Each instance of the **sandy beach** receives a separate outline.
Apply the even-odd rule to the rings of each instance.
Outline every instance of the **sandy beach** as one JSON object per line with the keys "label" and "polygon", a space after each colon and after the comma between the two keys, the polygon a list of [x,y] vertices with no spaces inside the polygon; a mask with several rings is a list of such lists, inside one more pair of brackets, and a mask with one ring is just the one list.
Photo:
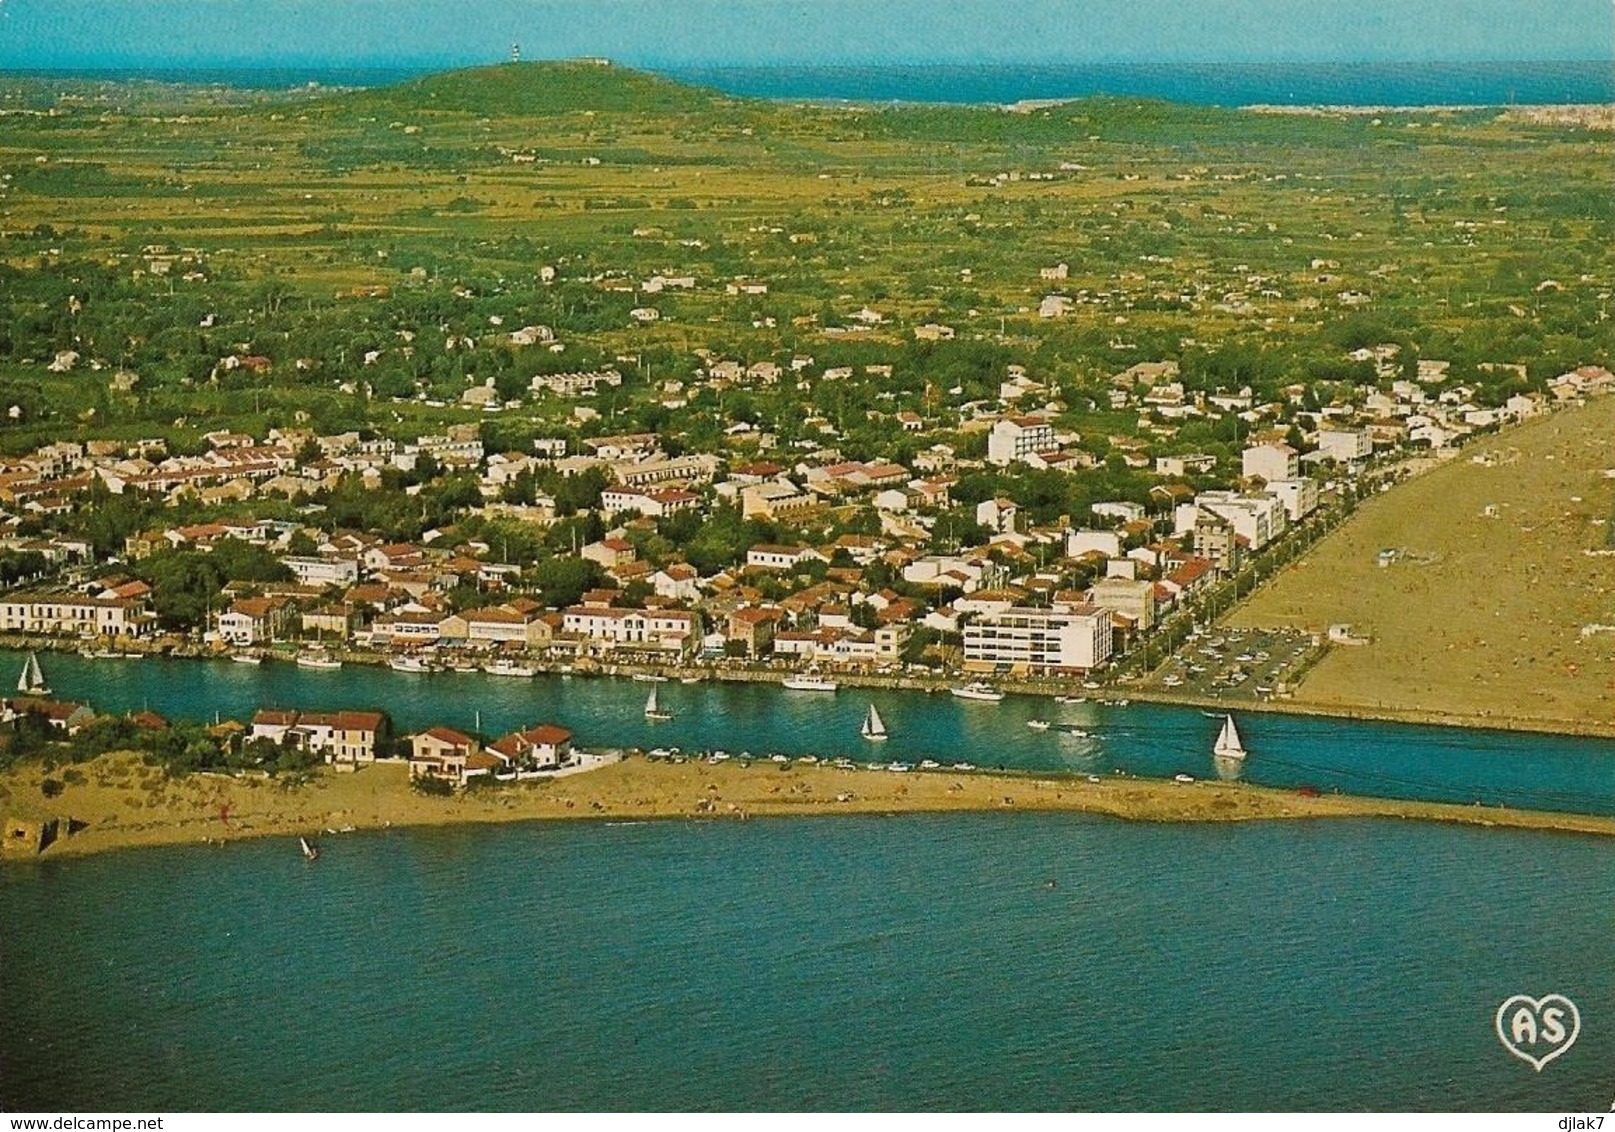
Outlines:
{"label": "sandy beach", "polygon": [[1081,776],[936,771],[904,773],[765,762],[656,762],[635,756],[603,768],[553,780],[492,788],[443,799],[412,790],[403,764],[378,764],[350,774],[323,773],[297,787],[266,779],[202,775],[173,780],[133,755],[113,755],[51,772],[65,789],[48,800],[39,788],[46,773],[38,764],[13,768],[0,776],[0,815],[27,820],[72,818],[76,831],[55,841],[42,854],[6,853],[11,861],[39,860],[155,845],[222,843],[252,837],[305,835],[328,841],[346,832],[396,827],[538,820],[727,820],[857,813],[885,814],[990,811],[1086,812],[1139,821],[1187,822],[1350,817],[1390,817],[1595,834],[1615,834],[1615,818],[1336,795],[1312,796],[1245,784],[1202,781],[1187,784],[1109,775],[1095,782]]}

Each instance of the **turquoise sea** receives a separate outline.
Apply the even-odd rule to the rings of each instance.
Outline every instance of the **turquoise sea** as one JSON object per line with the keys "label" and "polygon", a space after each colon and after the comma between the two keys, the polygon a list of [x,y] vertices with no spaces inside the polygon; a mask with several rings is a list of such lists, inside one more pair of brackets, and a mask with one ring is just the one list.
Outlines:
{"label": "turquoise sea", "polygon": [[[678,81],[706,86],[739,96],[787,99],[1003,104],[1024,100],[1112,95],[1227,106],[1254,104],[1415,106],[1591,103],[1615,101],[1615,64],[1606,58],[1568,61],[1341,63],[1025,63],[833,65],[649,65],[645,67]],[[381,86],[457,66],[477,65],[488,60],[467,58],[409,67],[356,67],[314,63],[302,66],[214,68],[120,68],[16,72],[81,79],[118,79],[217,84],[250,89],[298,88],[310,82],[334,86]]]}
{"label": "turquoise sea", "polygon": [[[978,815],[716,823],[560,824],[364,834],[332,839],[312,865],[286,840],[142,851],[0,869],[0,1107],[28,1110],[1036,1109],[1607,1110],[1615,1090],[1615,876],[1607,843],[1591,838],[1370,820],[1229,827],[1133,825],[1078,815]],[[1584,1018],[1576,1046],[1540,1073],[1504,1052],[1493,1031],[1493,1012],[1511,994],[1555,992],[1575,1000]]]}
{"label": "turquoise sea", "polygon": [[[1134,825],[1085,815],[981,814],[706,823],[555,824],[363,833],[331,838],[312,865],[286,840],[134,851],[0,868],[0,1108],[32,1110],[1035,1109],[1608,1110],[1615,1091],[1615,847],[1601,838],[1381,820],[1203,826]],[[51,655],[42,661],[55,690],[111,711],[146,706],[177,716],[247,715],[255,705],[387,708],[405,731],[433,721],[494,730],[536,720],[562,721],[591,746],[655,744],[858,755],[857,722],[872,699],[895,732],[881,759],[935,756],[1003,766],[1207,774],[1215,721],[1190,708],[1057,706],[1024,696],[990,706],[913,693],[790,694],[770,686],[659,684],[676,720],[656,728],[639,714],[648,687],[626,680],[412,676],[351,666],[335,673],[184,661],[98,661]],[[1241,714],[1254,780],[1615,812],[1615,743]],[[1505,997],[1552,993],[1575,1000],[1583,1018],[1576,1045],[1539,1073],[1501,1048],[1492,1017]],[[1027,730],[1033,715],[1080,721],[1094,740]]]}

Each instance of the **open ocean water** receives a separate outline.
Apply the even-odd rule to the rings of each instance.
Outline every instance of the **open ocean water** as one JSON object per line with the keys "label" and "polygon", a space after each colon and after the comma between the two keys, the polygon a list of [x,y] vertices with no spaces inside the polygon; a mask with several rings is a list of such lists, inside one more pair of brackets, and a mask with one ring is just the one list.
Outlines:
{"label": "open ocean water", "polygon": [[[1041,1109],[1606,1110],[1615,1094],[1615,876],[1608,843],[1596,838],[1369,820],[1212,826],[1147,826],[1076,815],[981,815],[702,823],[560,824],[389,832],[328,839],[321,860],[306,864],[291,840],[139,851],[0,870],[0,1107],[28,1110]],[[1568,995],[1583,1014],[1577,1044],[1539,1073],[1504,1051],[1493,1031],[1493,1012],[1512,993]]]}
{"label": "open ocean water", "polygon": [[[670,78],[744,96],[789,99],[1006,104],[1023,100],[1115,95],[1228,106],[1253,104],[1406,106],[1606,103],[1615,101],[1615,60],[1585,60],[1561,62],[1274,64],[1119,63],[1103,64],[993,64],[842,66],[646,66]],[[465,60],[431,66],[358,68],[317,65],[255,69],[165,68],[53,71],[75,78],[209,83],[253,89],[281,89],[315,82],[329,86],[380,86],[439,70],[487,61]]]}

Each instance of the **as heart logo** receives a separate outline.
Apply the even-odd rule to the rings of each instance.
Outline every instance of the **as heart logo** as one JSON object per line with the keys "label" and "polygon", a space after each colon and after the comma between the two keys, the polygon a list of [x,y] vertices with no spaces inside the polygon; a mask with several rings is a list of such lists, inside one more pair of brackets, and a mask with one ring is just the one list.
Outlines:
{"label": "as heart logo", "polygon": [[1558,994],[1549,994],[1539,999],[1517,994],[1501,1003],[1496,1015],[1496,1030],[1501,1043],[1513,1055],[1532,1064],[1538,1072],[1548,1063],[1565,1053],[1574,1043],[1579,1034],[1580,1022],[1578,1009],[1568,998]]}

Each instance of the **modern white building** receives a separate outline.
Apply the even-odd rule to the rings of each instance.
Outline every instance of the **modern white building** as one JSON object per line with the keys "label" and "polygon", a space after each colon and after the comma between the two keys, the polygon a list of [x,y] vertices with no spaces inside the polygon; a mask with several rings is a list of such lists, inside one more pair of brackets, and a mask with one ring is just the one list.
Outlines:
{"label": "modern white building", "polygon": [[1310,478],[1301,477],[1296,479],[1268,481],[1266,488],[1267,493],[1273,494],[1282,502],[1289,522],[1299,522],[1318,508],[1320,499],[1318,483]]}
{"label": "modern white building", "polygon": [[359,565],[356,559],[286,556],[281,559],[281,563],[291,570],[299,583],[307,585],[353,585],[359,580]]}
{"label": "modern white building", "polygon": [[1117,531],[1081,529],[1068,531],[1066,537],[1066,553],[1068,557],[1076,558],[1089,553],[1098,552],[1109,558],[1119,557],[1122,552],[1122,537]]}
{"label": "modern white building", "polygon": [[997,466],[1004,466],[1017,462],[1024,462],[1028,456],[1057,450],[1059,446],[1053,425],[1039,417],[1010,417],[998,420],[991,429],[988,440],[987,462]]}
{"label": "modern white building", "polygon": [[562,629],[589,641],[615,647],[634,647],[642,649],[682,652],[691,650],[700,640],[700,625],[696,613],[670,610],[645,610],[591,606],[579,606],[565,610]]}
{"label": "modern white building", "polygon": [[1242,476],[1247,477],[1258,477],[1266,482],[1293,479],[1299,475],[1298,453],[1285,443],[1256,445],[1244,450],[1242,454]]}
{"label": "modern white building", "polygon": [[1112,650],[1112,625],[1110,612],[1093,605],[1074,605],[1061,610],[1016,607],[997,614],[984,616],[964,627],[964,661],[969,664],[1015,667],[1041,672],[1088,672],[1107,662]]}
{"label": "modern white building", "polygon": [[1373,451],[1373,441],[1370,433],[1365,429],[1320,428],[1318,432],[1318,450],[1320,454],[1342,463],[1351,463],[1369,458]]}
{"label": "modern white building", "polygon": [[1089,601],[1097,607],[1131,618],[1139,630],[1147,630],[1153,626],[1155,619],[1154,585],[1150,581],[1118,576],[1108,576],[1095,582],[1089,592]]}
{"label": "modern white building", "polygon": [[1212,515],[1231,526],[1236,533],[1245,539],[1251,551],[1260,551],[1287,528],[1287,514],[1278,496],[1266,493],[1240,493],[1220,491],[1199,493],[1194,500],[1198,511]]}

